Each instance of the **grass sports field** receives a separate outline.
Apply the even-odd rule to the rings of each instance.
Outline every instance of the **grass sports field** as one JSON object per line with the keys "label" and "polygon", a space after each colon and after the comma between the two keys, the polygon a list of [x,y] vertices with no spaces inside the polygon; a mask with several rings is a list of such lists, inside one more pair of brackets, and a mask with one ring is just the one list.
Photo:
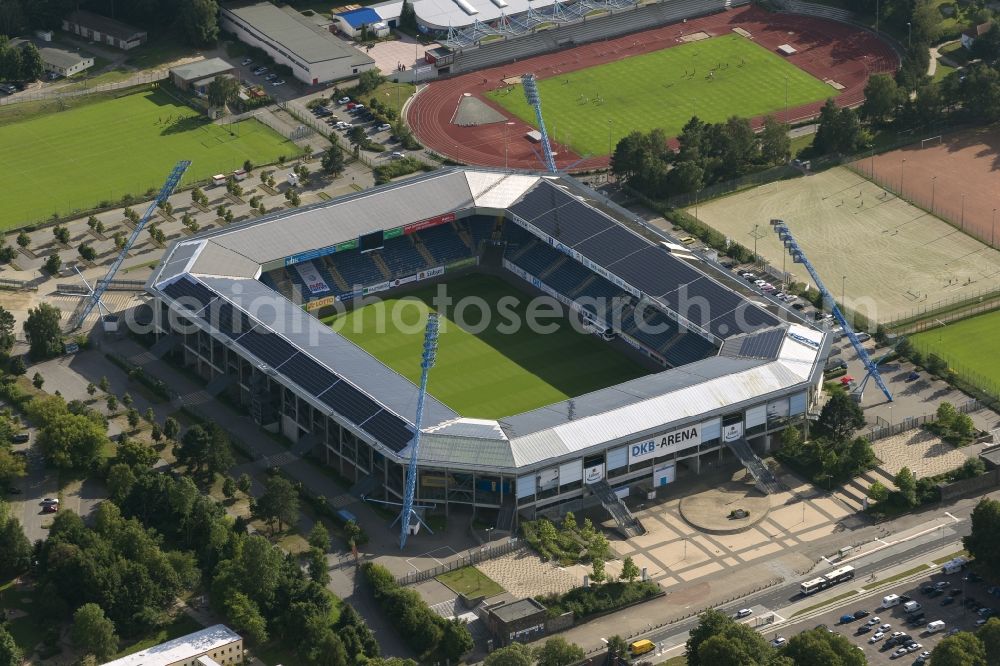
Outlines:
{"label": "grass sports field", "polygon": [[994,311],[913,335],[910,339],[913,346],[924,354],[933,353],[943,358],[960,377],[996,396],[1000,394],[1000,336],[996,335],[1000,327],[1000,311]]}
{"label": "grass sports field", "polygon": [[294,156],[299,148],[256,120],[244,121],[230,129],[211,124],[206,118],[161,91],[144,91],[0,126],[0,168],[5,174],[5,205],[0,208],[0,229],[7,229],[48,218],[55,212],[64,214],[93,207],[102,201],[118,201],[126,192],[140,197],[149,188],[159,188],[178,159],[189,159],[193,162],[185,177],[185,182],[206,178],[214,174],[239,168],[247,158],[257,164],[271,162],[281,155]]}
{"label": "grass sports field", "polygon": [[[720,122],[734,115],[749,117],[763,115],[785,108],[787,79],[787,106],[791,108],[836,95],[835,89],[746,38],[736,35],[727,35],[665,49],[651,53],[544,79],[538,82],[548,130],[558,142],[568,145],[581,155],[605,155],[609,148],[609,118],[613,136],[619,138],[634,130],[647,131],[660,127],[670,136],[676,136],[693,114],[707,122]],[[491,98],[524,121],[534,123],[534,113],[525,100],[522,87],[516,86],[507,90],[488,93]]]}
{"label": "grass sports field", "polygon": [[[514,333],[504,333],[497,329],[507,319],[498,314],[497,303],[503,297],[513,297],[518,303],[510,309],[523,323],[529,297],[497,278],[483,275],[471,275],[447,283],[447,294],[457,306],[463,299],[479,297],[490,307],[491,321],[482,332],[472,333],[454,323],[456,307],[452,306],[442,323],[436,364],[431,371],[429,389],[431,394],[464,416],[479,418],[501,418],[606,387],[646,374],[644,369],[593,336],[575,332],[566,320],[558,321],[558,331],[545,334],[537,333],[524,326],[517,327]],[[327,321],[340,333],[413,382],[419,383],[423,330],[416,324],[423,319],[438,288],[434,286],[418,290],[404,297],[414,302],[400,309],[399,326],[384,333],[375,333],[379,307],[385,307],[383,318],[391,327],[393,307],[401,299],[386,299],[382,305],[372,304]],[[469,326],[474,327],[482,322],[479,307],[466,307],[462,317]]]}

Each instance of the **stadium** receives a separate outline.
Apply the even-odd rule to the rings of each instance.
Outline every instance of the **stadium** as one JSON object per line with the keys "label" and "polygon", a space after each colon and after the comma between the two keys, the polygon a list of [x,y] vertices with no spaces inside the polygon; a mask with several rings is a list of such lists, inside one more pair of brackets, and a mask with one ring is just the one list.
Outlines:
{"label": "stadium", "polygon": [[[400,499],[414,440],[422,330],[420,314],[434,306],[445,321],[423,415],[418,460],[417,501],[443,510],[462,504],[497,516],[498,527],[509,529],[517,516],[603,503],[627,533],[640,531],[621,500],[631,492],[649,492],[710,465],[739,459],[766,493],[778,486],[759,458],[776,444],[783,428],[801,423],[819,395],[830,336],[803,323],[784,321],[726,285],[725,270],[643,227],[634,217],[569,177],[454,168],[175,241],[146,284],[155,306],[156,355],[168,354],[205,378],[209,395],[225,395],[246,409],[260,426],[293,440],[295,452],[311,451],[355,485],[355,492],[390,501]],[[464,322],[461,304],[479,298],[482,314],[507,304],[514,315],[529,315],[546,303],[556,330],[540,331]],[[408,316],[377,316],[385,306],[402,306]],[[432,299],[434,292],[451,291],[452,307]]]}

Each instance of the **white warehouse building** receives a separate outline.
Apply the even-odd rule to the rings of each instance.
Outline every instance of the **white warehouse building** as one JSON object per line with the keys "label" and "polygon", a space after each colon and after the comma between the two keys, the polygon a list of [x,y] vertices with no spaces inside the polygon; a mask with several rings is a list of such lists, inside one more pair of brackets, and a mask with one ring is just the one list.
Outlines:
{"label": "white warehouse building", "polygon": [[295,77],[306,84],[315,85],[349,78],[374,67],[376,61],[328,31],[312,23],[291,7],[280,8],[268,2],[254,2],[222,7],[220,11],[221,27],[237,36],[244,43],[264,50],[276,63],[286,65],[291,68]]}

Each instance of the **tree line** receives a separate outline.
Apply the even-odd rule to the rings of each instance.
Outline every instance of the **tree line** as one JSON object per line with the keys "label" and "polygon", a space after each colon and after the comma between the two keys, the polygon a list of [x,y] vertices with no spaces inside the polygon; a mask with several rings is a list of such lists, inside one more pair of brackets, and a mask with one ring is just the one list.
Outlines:
{"label": "tree line", "polygon": [[661,128],[646,133],[634,131],[619,141],[611,158],[611,168],[616,177],[650,198],[659,199],[699,190],[707,186],[786,162],[790,155],[790,140],[788,136],[788,126],[771,117],[766,118],[761,132],[755,132],[748,119],[734,116],[722,123],[708,124],[694,115],[676,139],[679,148],[675,151],[669,145],[669,138]]}
{"label": "tree line", "polygon": [[0,0],[0,34],[17,35],[33,29],[61,29],[63,18],[76,9],[86,10],[137,26],[154,35],[174,30],[187,42],[196,46],[211,45],[219,37],[218,14],[219,8],[217,0],[145,0],[130,2],[111,0]]}
{"label": "tree line", "polygon": [[0,80],[11,81],[30,82],[38,80],[44,72],[44,66],[39,52],[36,46],[30,42],[25,42],[19,45],[12,44],[7,36],[0,34]]}

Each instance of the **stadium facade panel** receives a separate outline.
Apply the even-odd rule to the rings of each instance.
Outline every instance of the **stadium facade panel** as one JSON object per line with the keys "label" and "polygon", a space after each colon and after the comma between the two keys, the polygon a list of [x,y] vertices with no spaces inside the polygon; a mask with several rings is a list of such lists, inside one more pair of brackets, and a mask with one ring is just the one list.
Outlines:
{"label": "stadium facade panel", "polygon": [[639,378],[499,420],[469,419],[431,395],[427,397],[419,449],[418,501],[432,505],[463,505],[528,513],[581,501],[594,483],[606,483],[619,494],[661,486],[732,456],[737,446],[767,454],[785,428],[802,422],[819,397],[830,336],[801,322],[787,322],[725,285],[717,266],[644,231],[634,216],[570,178],[451,168],[312,206],[284,212],[181,240],[171,246],[148,282],[159,346],[245,408],[261,426],[290,438],[376,497],[400,498],[414,439],[417,386],[319,320],[316,315],[470,271],[490,271],[534,294],[548,294],[602,340],[644,360],[652,372]]}

